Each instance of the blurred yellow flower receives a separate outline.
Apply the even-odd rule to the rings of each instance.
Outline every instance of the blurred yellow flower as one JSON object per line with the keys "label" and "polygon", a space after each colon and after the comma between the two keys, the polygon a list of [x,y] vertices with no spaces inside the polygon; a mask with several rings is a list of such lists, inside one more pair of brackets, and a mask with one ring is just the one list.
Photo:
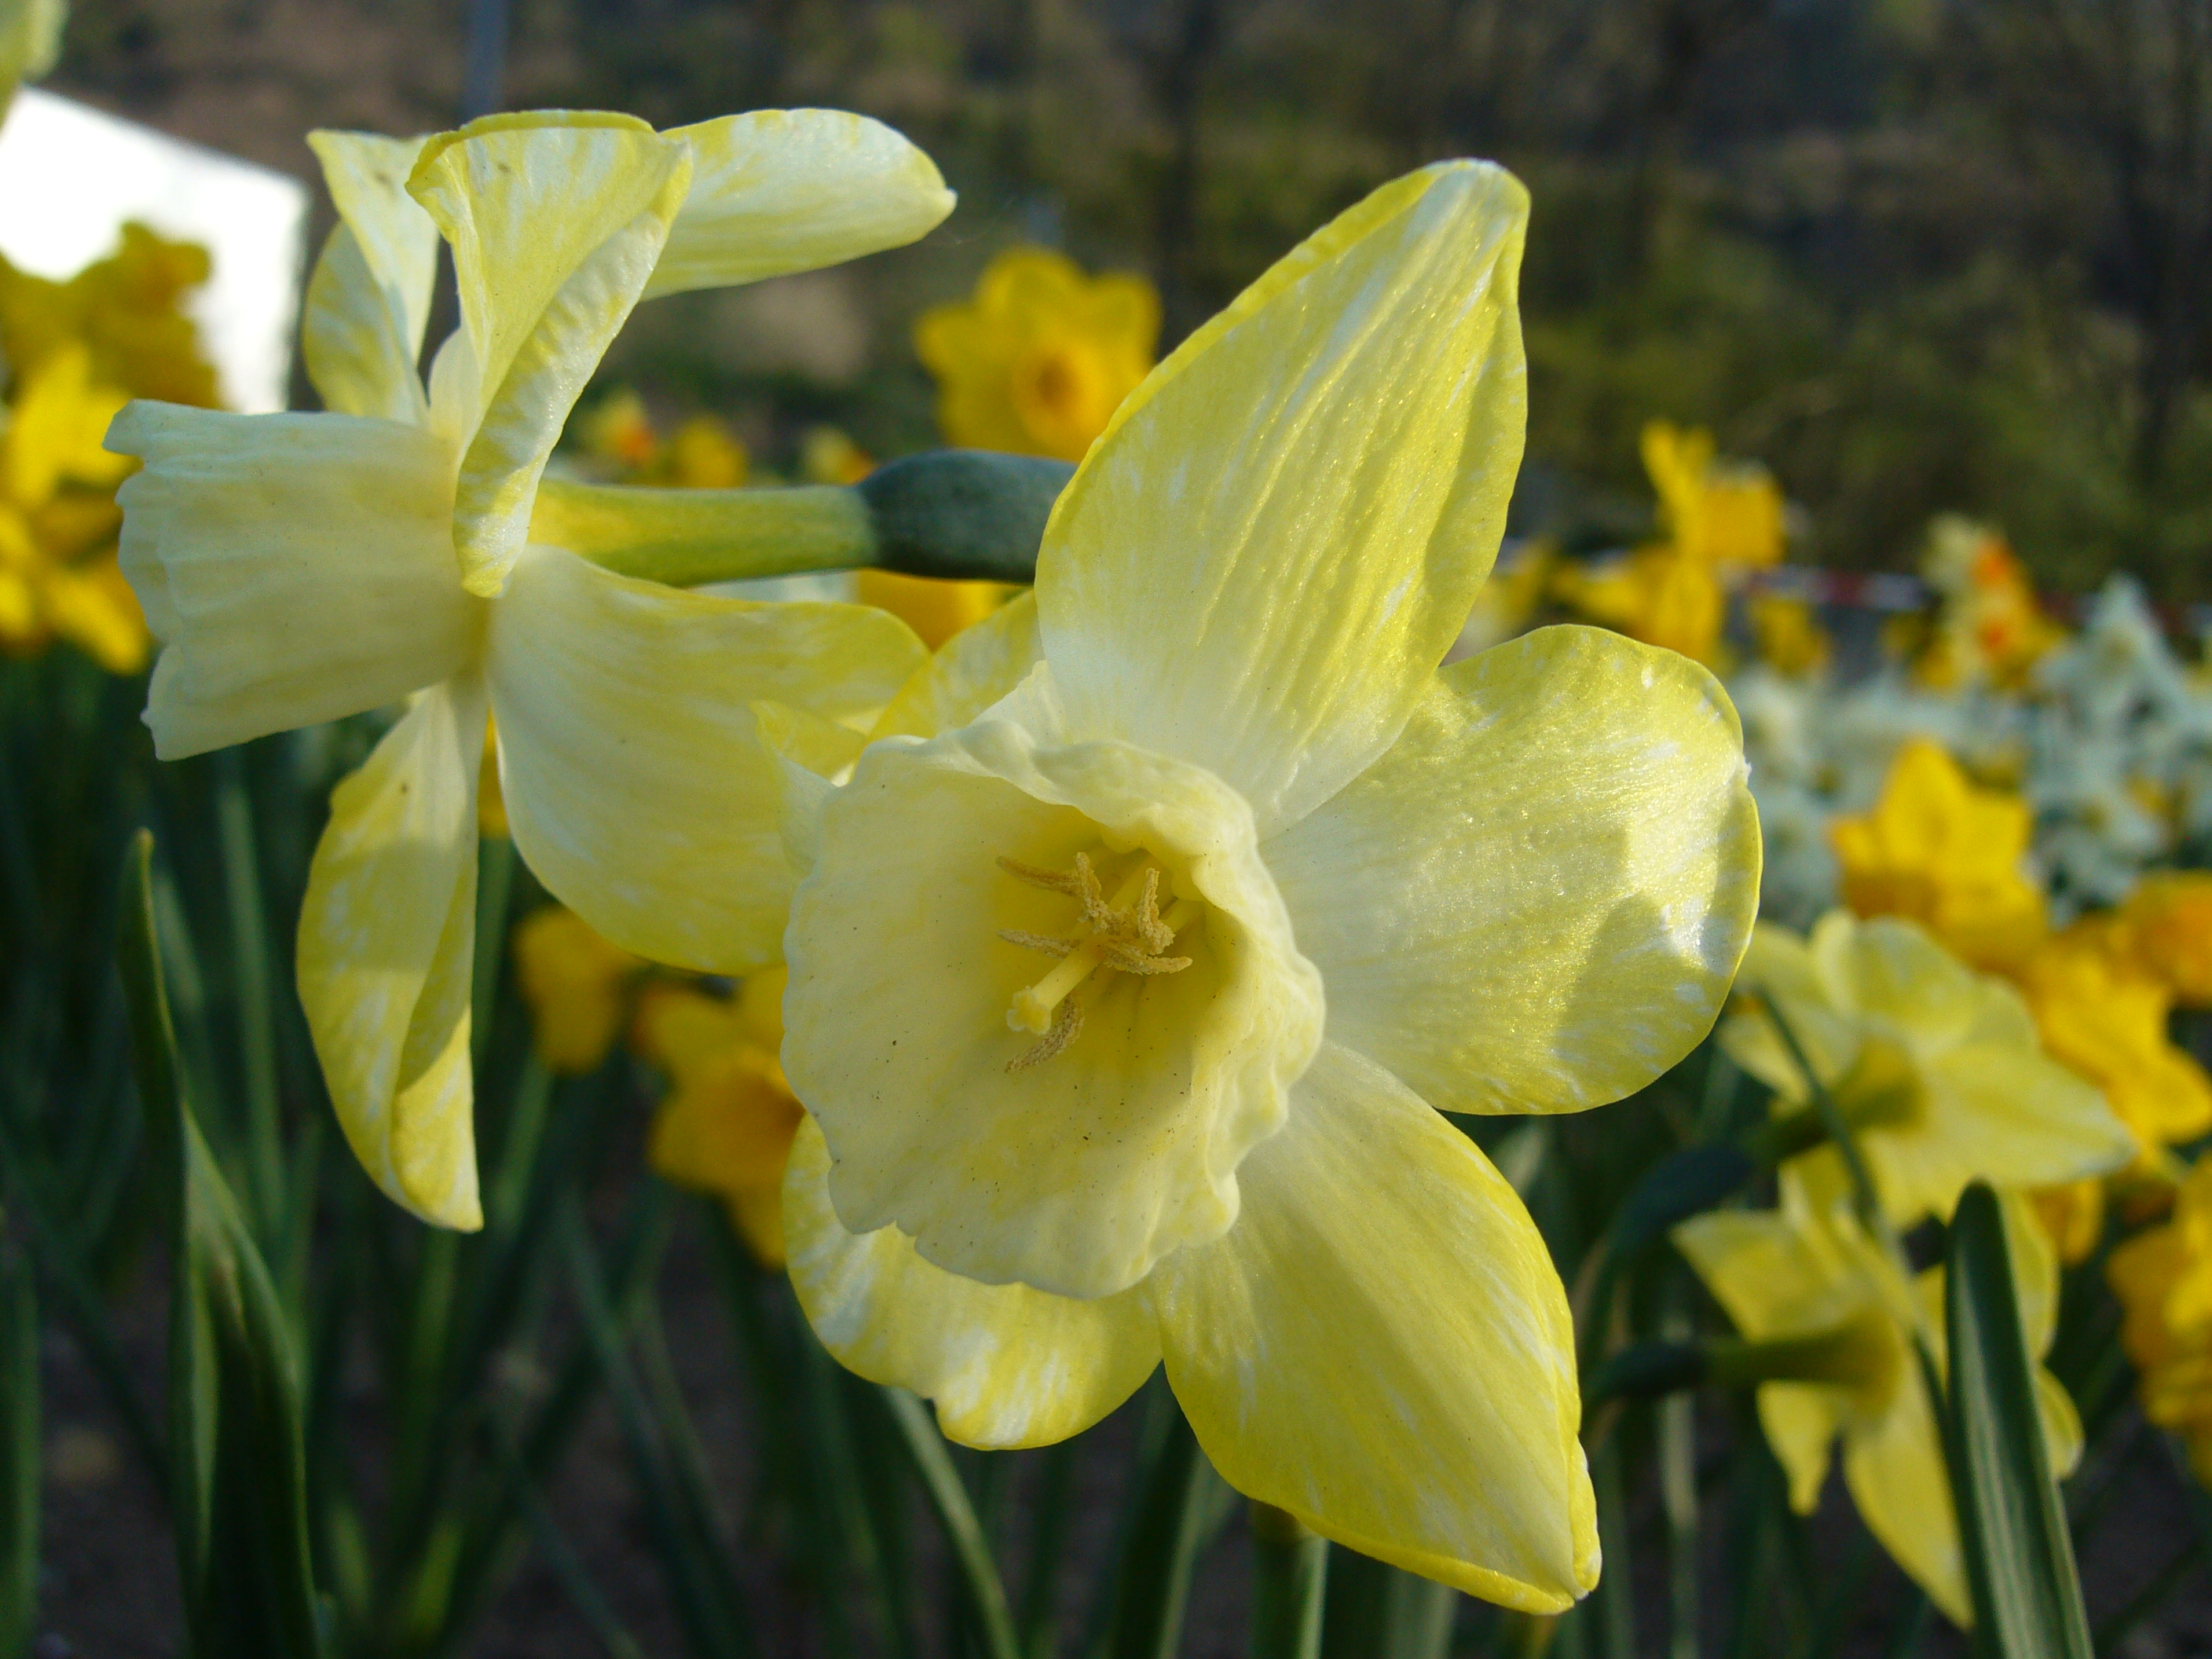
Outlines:
{"label": "blurred yellow flower", "polygon": [[0,348],[12,373],[21,377],[34,371],[48,356],[74,343],[88,353],[91,378],[137,397],[211,408],[218,403],[216,372],[203,354],[196,325],[181,307],[186,293],[206,281],[210,269],[208,252],[196,245],[167,240],[140,224],[124,225],[117,252],[58,283],[21,272],[0,258]]}
{"label": "blurred yellow flower", "polygon": [[2172,1041],[2167,1027],[2173,1000],[2167,985],[2134,960],[2124,923],[2096,917],[2045,939],[2015,969],[2049,1053],[2102,1090],[2113,1109],[2135,1133],[2145,1152],[2189,1139],[2212,1128],[2212,1080],[2196,1060]]}
{"label": "blurred yellow flower", "polygon": [[939,382],[938,423],[950,444],[1079,460],[1121,402],[1152,367],[1160,325],[1159,296],[1142,276],[1114,272],[1091,277],[1063,254],[1039,247],[1017,246],[1000,252],[986,267],[969,301],[933,307],[916,322],[917,354]]}
{"label": "blurred yellow flower", "polygon": [[[1940,1376],[1946,1369],[1942,1268],[1929,1268],[1908,1284],[1888,1252],[1863,1232],[1845,1206],[1795,1204],[1776,1212],[1714,1211],[1675,1227],[1672,1239],[1747,1341],[1790,1346],[1792,1375],[1759,1385],[1756,1406],[1769,1443],[1789,1478],[1791,1507],[1802,1515],[1816,1510],[1837,1439],[1842,1440],[1844,1479],[1868,1528],[1946,1615],[1963,1628],[1972,1626],[1972,1609],[1938,1425],[1913,1348],[1916,1338],[1929,1348]],[[2056,1330],[2058,1282],[2057,1257],[2019,1200],[2005,1199],[2003,1209],[2024,1334],[2033,1358],[2046,1354]],[[2034,1375],[2042,1427],[2054,1474],[2069,1474],[2081,1454],[2081,1426],[2069,1397],[2049,1370],[2039,1367]]]}
{"label": "blurred yellow flower", "polygon": [[2123,909],[2136,959],[2166,984],[2179,1003],[2194,1006],[2212,1006],[2212,872],[2160,872],[2148,876],[2128,899]]}
{"label": "blurred yellow flower", "polygon": [[539,908],[514,926],[512,941],[520,990],[530,1011],[537,1048],[548,1067],[558,1073],[584,1073],[598,1069],[623,1027],[631,983],[647,966],[644,959],[609,943],[574,913],[556,904]]}
{"label": "blurred yellow flower", "polygon": [[859,483],[874,471],[875,460],[841,428],[830,424],[818,424],[807,428],[801,437],[799,456],[800,477],[805,483],[817,484],[851,484]]}
{"label": "blurred yellow flower", "polygon": [[1781,673],[1795,677],[1814,674],[1826,665],[1831,642],[1816,619],[1813,606],[1805,600],[1777,594],[1761,594],[1753,597],[1748,606],[1749,620],[1759,658]]}
{"label": "blurred yellow flower", "polygon": [[678,488],[732,489],[744,485],[750,471],[750,452],[726,423],[711,414],[697,413],[685,419],[664,442],[653,425],[642,398],[632,389],[623,387],[606,396],[576,424],[584,453],[614,466],[622,483]]}
{"label": "blurred yellow flower", "polygon": [[19,378],[0,440],[0,649],[16,654],[39,651],[54,638],[67,639],[113,674],[135,674],[145,665],[149,642],[144,618],[116,563],[116,534],[122,516],[113,500],[116,483],[133,467],[129,459],[106,453],[101,446],[106,427],[127,399],[120,390],[92,380],[89,354],[82,343],[70,343],[47,355]]}
{"label": "blurred yellow flower", "polygon": [[2179,1187],[2172,1220],[2138,1233],[2115,1248],[2106,1263],[2107,1279],[2124,1307],[2123,1346],[2137,1372],[2143,1411],[2150,1421],[2179,1435],[2186,1444],[2197,1479],[2212,1486],[2212,1161],[2199,1161]]}
{"label": "blurred yellow flower", "polygon": [[1644,428],[1639,443],[1647,473],[1659,498],[1658,517],[1668,546],[1681,556],[1715,572],[1728,573],[1768,568],[1781,562],[1784,548],[1784,501],[1772,475],[1756,464],[1717,461],[1711,434],[1702,428],[1680,428],[1657,420]]}
{"label": "blurred yellow flower", "polygon": [[2035,662],[2065,638],[2065,633],[2042,611],[2027,574],[2001,535],[1982,525],[1947,514],[1933,524],[1923,574],[1942,597],[1934,631],[1913,669],[1917,678],[1936,690],[1983,684],[2010,688],[2021,685]]}
{"label": "blurred yellow flower", "polygon": [[2055,1247],[2060,1261],[2069,1267],[2076,1264],[2094,1253],[2103,1235],[2107,1208],[2104,1181],[2091,1179],[2035,1189],[2028,1194],[2037,1219]]}
{"label": "blurred yellow flower", "polygon": [[1726,594],[1712,567],[1668,545],[1644,547],[1594,568],[1570,562],[1560,566],[1553,580],[1555,596],[1583,615],[1647,643],[1665,647],[1710,665],[1717,660],[1726,611]]}
{"label": "blurred yellow flower", "polygon": [[[793,866],[783,1066],[805,1109],[783,1196],[793,1284],[823,1343],[853,1370],[933,1398],[946,1433],[970,1445],[1040,1445],[1079,1431],[1119,1405],[1162,1363],[1203,1449],[1231,1486],[1364,1553],[1512,1607],[1555,1613],[1595,1583],[1598,1553],[1565,1291],[1513,1188],[1442,1112],[1579,1110],[1638,1088],[1700,1040],[1733,976],[1757,902],[1759,842],[1735,715],[1711,676],[1680,658],[1589,628],[1542,629],[1438,672],[1496,556],[1522,430],[1526,381],[1515,289],[1528,198],[1501,170],[1462,161],[1390,183],[1290,253],[1124,401],[1052,514],[1034,590],[952,639],[885,714],[886,735],[862,748],[787,720],[781,848]],[[720,873],[725,889],[787,878],[756,859]]]}
{"label": "blurred yellow flower", "polygon": [[904,621],[933,652],[952,636],[987,617],[1022,589],[1014,585],[978,580],[953,580],[911,576],[878,569],[864,569],[857,574],[857,597],[861,603],[887,611]]}
{"label": "blurred yellow flower", "polygon": [[[1979,1176],[2003,1188],[2056,1185],[2122,1168],[2134,1151],[2130,1134],[2094,1088],[2042,1052],[2028,1009],[2013,986],[1967,969],[1913,921],[1889,916],[1863,921],[1839,909],[1823,916],[1807,939],[1769,921],[1759,924],[1736,983],[1755,1003],[1723,1021],[1719,1041],[1736,1063],[1774,1090],[1777,1115],[1809,1109],[1811,1085],[1775,1020],[1778,1014],[1856,1137],[1889,1221],[1905,1229],[1930,1213],[1947,1218],[1967,1182]],[[1826,1146],[1795,1163],[1837,1158]]]}
{"label": "blurred yellow flower", "polygon": [[1959,956],[1975,966],[2003,971],[2016,968],[2046,931],[2044,895],[2024,872],[2033,823],[2029,806],[2017,796],[1976,787],[1942,746],[1917,736],[1900,745],[1875,806],[1866,816],[1838,817],[1830,828],[1845,903],[1861,916],[1898,915],[1917,920]]}
{"label": "blurred yellow flower", "polygon": [[780,1269],[785,1260],[781,1194],[790,1153],[803,1114],[784,1077],[778,1056],[781,1041],[781,1001],[787,975],[778,967],[746,977],[734,999],[720,998],[692,987],[663,983],[647,991],[636,1018],[636,1045],[671,1080],[650,1132],[647,1151],[653,1169],[672,1182],[722,1197],[741,1237],[763,1266]]}

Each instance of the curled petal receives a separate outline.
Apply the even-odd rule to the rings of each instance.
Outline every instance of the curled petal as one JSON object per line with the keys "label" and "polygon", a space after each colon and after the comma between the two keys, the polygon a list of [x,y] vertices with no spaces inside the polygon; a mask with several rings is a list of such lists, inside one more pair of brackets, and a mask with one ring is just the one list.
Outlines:
{"label": "curled petal", "polygon": [[477,845],[476,791],[487,718],[483,688],[473,675],[424,691],[363,764],[333,792],[331,817],[312,864],[297,936],[300,995],[341,1127],[362,1165],[386,1194],[424,1220],[466,1231],[481,1225],[474,1154],[470,1039]]}

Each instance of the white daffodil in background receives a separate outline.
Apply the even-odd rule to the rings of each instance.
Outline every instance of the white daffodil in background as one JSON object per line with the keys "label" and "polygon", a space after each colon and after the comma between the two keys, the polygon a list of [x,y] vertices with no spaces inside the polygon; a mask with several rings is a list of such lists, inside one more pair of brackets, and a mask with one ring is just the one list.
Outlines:
{"label": "white daffodil in background", "polygon": [[[1747,1340],[1785,1347],[1799,1378],[1760,1383],[1756,1397],[1762,1428],[1789,1480],[1791,1507],[1804,1515],[1817,1508],[1836,1441],[1841,1437],[1844,1481],[1867,1528],[1948,1617],[1963,1628],[1973,1621],[1941,1435],[1915,1346],[1924,1347],[1941,1380],[1946,1373],[1942,1268],[1929,1268],[1909,1283],[1890,1254],[1861,1229],[1840,1197],[1832,1203],[1792,1202],[1778,1212],[1723,1211],[1700,1216],[1674,1228],[1671,1238]],[[2045,1354],[2056,1333],[2059,1267],[2050,1241],[2016,1195],[2002,1200],[2023,1332],[2032,1358]],[[2039,1365],[2034,1385],[2052,1471],[2063,1477],[2078,1462],[2083,1442],[2079,1418],[2062,1384]]]}
{"label": "white daffodil in background", "polygon": [[[1525,401],[1516,290],[1527,197],[1496,167],[1454,162],[1387,185],[1291,253],[1153,373],[1121,407],[1059,501],[1040,554],[1035,596],[951,641],[837,785],[842,754],[788,765],[787,841],[802,870],[787,933],[786,1074],[810,1117],[793,1148],[784,1214],[793,1279],[818,1333],[850,1367],[933,1397],[947,1433],[975,1446],[1036,1445],[1085,1428],[1164,1363],[1201,1446],[1232,1486],[1360,1550],[1511,1606],[1556,1611],[1593,1585],[1599,1562],[1567,1305],[1545,1246],[1509,1183],[1440,1112],[1572,1111],[1622,1097],[1676,1061],[1708,1030],[1741,952],[1757,901],[1759,843],[1735,716],[1713,678],[1686,659],[1588,628],[1547,629],[1437,672],[1493,559],[1522,447]],[[721,880],[781,893],[787,874],[747,866],[736,846]],[[693,813],[678,828],[703,842],[721,827]],[[807,723],[763,716],[795,744]]]}
{"label": "white daffodil in background", "polygon": [[[335,795],[300,921],[300,991],[338,1114],[356,1154],[388,1194],[424,1218],[461,1228],[478,1224],[469,1060],[478,770],[489,714],[495,714],[504,803],[518,847],[550,890],[566,898],[576,866],[622,856],[631,875],[572,902],[611,940],[665,963],[775,959],[784,901],[767,887],[719,888],[684,825],[714,820],[716,854],[749,837],[765,867],[777,834],[766,760],[746,765],[754,699],[792,706],[825,723],[868,718],[923,659],[910,630],[884,613],[850,605],[765,606],[687,593],[613,575],[528,536],[537,483],[574,400],[639,299],[821,266],[912,240],[939,222],[952,202],[929,160],[893,131],[854,115],[805,111],[748,113],[664,134],[623,115],[499,115],[426,141],[325,132],[313,137],[342,216],[309,286],[303,350],[330,413],[246,416],[139,402],[117,418],[109,446],[147,463],[124,490],[123,562],[163,650],[146,716],[167,759],[409,699],[405,715]],[[423,384],[416,371],[440,234],[452,245],[463,317]]]}
{"label": "white daffodil in background", "polygon": [[[1807,937],[1762,921],[1745,957],[1737,988],[1750,1004],[1723,1022],[1719,1041],[1737,1064],[1774,1090],[1778,1114],[1810,1110],[1811,1085],[1783,1030],[1785,1026],[1856,1135],[1887,1217],[1903,1227],[1931,1212],[1947,1218],[1968,1182],[1980,1176],[2002,1187],[2053,1186],[2118,1170],[2133,1157],[2133,1139],[2098,1091],[2043,1052],[2028,1006],[2012,985],[1966,967],[1911,921],[1887,916],[1863,921],[1840,909],[1823,916]],[[1836,1151],[1823,1146],[1790,1166],[1824,1195],[1843,1189]]]}

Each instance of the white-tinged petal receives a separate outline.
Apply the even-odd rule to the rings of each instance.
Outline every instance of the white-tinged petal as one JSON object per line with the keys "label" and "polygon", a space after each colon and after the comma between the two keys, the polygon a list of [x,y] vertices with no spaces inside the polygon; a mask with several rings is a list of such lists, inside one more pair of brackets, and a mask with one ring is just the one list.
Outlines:
{"label": "white-tinged petal", "polygon": [[308,134],[342,222],[334,230],[309,284],[302,321],[302,351],[316,387],[331,410],[422,424],[426,410],[418,366],[436,268],[438,228],[405,187],[425,141],[326,130]]}
{"label": "white-tinged petal", "polygon": [[991,1449],[1052,1444],[1092,1425],[1128,1397],[1159,1363],[1156,1320],[1139,1290],[1086,1301],[1054,1296],[1019,1285],[987,1285],[926,1263],[908,1237],[888,1227],[858,1237],[843,1229],[829,1199],[829,1152],[817,1126],[809,1117],[794,1139],[783,1190],[784,1231],[792,1284],[818,1337],[846,1367],[872,1381],[905,1388],[934,1401],[943,1431],[959,1443]]}
{"label": "white-tinged petal", "polygon": [[562,114],[489,117],[427,143],[408,186],[452,245],[465,335],[474,358],[479,410],[456,483],[453,541],[465,586],[485,597],[498,593],[525,543],[538,478],[576,399],[648,280],[690,181],[690,148],[625,116]]}
{"label": "white-tinged petal", "polygon": [[432,434],[405,424],[332,414],[240,415],[140,401],[127,406],[111,428],[107,447],[146,462],[122,487],[121,565],[166,647],[155,672],[146,717],[162,758],[173,758],[383,706],[453,674],[473,657],[480,635],[483,606],[463,591],[453,565],[448,528],[451,454]]}
{"label": "white-tinged petal", "polygon": [[1351,1547],[1490,1600],[1536,1613],[1561,1611],[1595,1583],[1600,1560],[1594,1505],[1581,1445],[1573,1332],[1565,1294],[1546,1247],[1517,1195],[1474,1145],[1374,1062],[1327,1042],[1297,1085],[1286,1126],[1244,1162],[1243,1212],[1226,1236],[1166,1258],[1149,1280],[1170,1382],[1206,1454],[1232,1486]]}
{"label": "white-tinged petal", "polygon": [[483,683],[472,673],[423,690],[361,769],[339,783],[313,862],[300,919],[296,961],[301,999],[340,1124],[362,1166],[389,1196],[426,1221],[467,1231],[481,1225],[474,1153],[470,1035],[477,852],[477,787],[487,720]]}
{"label": "white-tinged petal", "polygon": [[1330,1038],[1376,1057],[1435,1106],[1458,1112],[1571,1111],[1614,1100],[1644,1085],[1696,1046],[1720,1009],[1750,933],[1759,891],[1759,837],[1734,711],[1716,680],[1690,659],[1594,628],[1543,629],[1443,670],[1389,750],[1332,799],[1262,847],[1300,941],[1328,987]]}
{"label": "white-tinged petal", "polygon": [[917,240],[947,216],[956,200],[928,156],[895,130],[865,117],[835,110],[753,111],[671,131],[665,137],[690,142],[696,158],[691,185],[644,294],[647,298],[702,288],[734,285],[831,265]]}
{"label": "white-tinged petal", "polygon": [[679,590],[614,574],[561,550],[532,545],[514,567],[507,591],[490,610],[486,664],[500,738],[502,793],[516,845],[548,889],[613,943],[653,960],[700,971],[740,973],[777,961],[793,877],[782,848],[779,760],[756,736],[755,700],[779,702],[828,720],[857,724],[870,720],[924,659],[921,644],[899,620],[865,606],[834,604],[759,604]]}
{"label": "white-tinged petal", "polygon": [[1263,836],[1296,820],[1357,775],[1392,744],[1461,629],[1495,556],[1522,446],[1526,386],[1515,286],[1528,208],[1525,190],[1495,166],[1440,163],[1386,185],[1300,245],[1176,351],[1123,404],[1054,507],[1038,561],[1037,591],[1044,641],[1075,736],[1134,741],[1212,770],[1250,799]]}

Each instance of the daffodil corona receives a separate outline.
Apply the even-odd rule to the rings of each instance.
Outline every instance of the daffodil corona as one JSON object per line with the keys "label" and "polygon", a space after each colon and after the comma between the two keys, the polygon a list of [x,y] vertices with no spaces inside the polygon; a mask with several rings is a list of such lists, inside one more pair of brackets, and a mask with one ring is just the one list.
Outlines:
{"label": "daffodil corona", "polygon": [[[923,656],[909,629],[882,612],[848,605],[753,605],[629,580],[530,538],[538,481],[568,411],[615,332],[640,299],[820,266],[913,240],[941,220],[951,200],[927,157],[878,124],[832,112],[757,112],[662,134],[627,116],[565,113],[495,116],[427,141],[314,134],[341,218],[310,283],[303,329],[306,361],[331,413],[250,417],[141,402],[118,417],[109,445],[147,463],[125,489],[124,563],[164,648],[147,711],[159,754],[169,758],[407,699],[406,714],[336,794],[302,909],[298,956],[301,998],[338,1115],[356,1154],[389,1194],[428,1220],[465,1228],[478,1223],[469,1064],[479,759],[495,712],[501,793],[517,845],[538,876],[614,944],[659,962],[696,965],[703,927],[719,958],[776,959],[783,896],[757,887],[738,900],[672,822],[692,810],[756,849],[777,843],[768,762],[744,765],[756,699],[830,729],[872,716]],[[441,234],[453,248],[462,316],[423,383],[416,370]],[[576,867],[618,856],[629,878],[571,897]],[[680,709],[655,704],[670,681],[695,694]],[[687,758],[719,746],[730,763],[701,769]]]}
{"label": "daffodil corona", "polygon": [[1588,628],[1545,629],[1438,672],[1494,556],[1522,440],[1525,386],[1515,293],[1527,198],[1496,167],[1456,162],[1389,185],[1297,248],[1164,363],[1126,402],[1060,498],[1040,552],[1036,592],[957,636],[890,708],[866,750],[808,760],[802,723],[762,718],[787,738],[785,842],[800,872],[786,939],[785,1073],[809,1116],[793,1146],[783,1216],[793,1279],[817,1332],[849,1367],[933,1398],[947,1433],[975,1446],[1037,1445],[1078,1432],[1125,1399],[1161,1360],[1202,1447],[1231,1485],[1361,1550],[1515,1607],[1556,1611],[1594,1583],[1599,1559],[1566,1302],[1545,1246],[1512,1188],[1439,1112],[1572,1111],[1632,1091],[1683,1055],[1710,1026],[1747,939],[1758,891],[1758,836],[1734,714],[1710,676],[1682,658]]}

